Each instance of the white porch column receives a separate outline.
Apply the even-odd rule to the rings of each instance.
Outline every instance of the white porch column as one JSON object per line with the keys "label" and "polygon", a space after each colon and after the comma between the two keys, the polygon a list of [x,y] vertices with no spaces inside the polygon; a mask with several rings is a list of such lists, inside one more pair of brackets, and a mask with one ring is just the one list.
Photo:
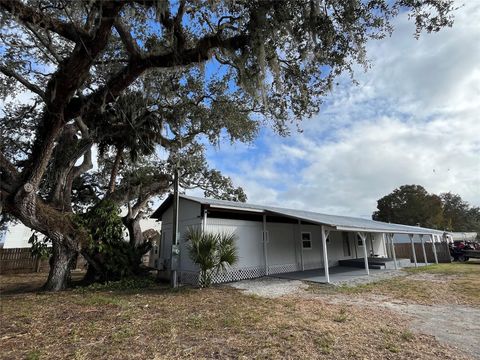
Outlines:
{"label": "white porch column", "polygon": [[396,270],[398,270],[398,264],[396,259],[396,255],[394,241],[394,234],[389,234],[389,235],[391,242],[391,248],[394,261],[394,265]]}
{"label": "white porch column", "polygon": [[206,231],[207,219],[207,210],[205,209],[203,213],[202,226],[202,232],[205,232]]}
{"label": "white porch column", "polygon": [[265,273],[268,277],[269,273],[268,256],[268,250],[267,245],[268,239],[268,235],[266,223],[266,215],[263,215],[263,233],[262,231],[263,237],[263,247],[264,257],[265,269]]}
{"label": "white porch column", "polygon": [[321,235],[323,251],[323,255],[324,269],[325,279],[326,283],[330,283],[329,271],[328,258],[327,249],[327,245],[326,240],[329,234],[329,231],[326,231],[323,225],[321,225]]}
{"label": "white porch column", "polygon": [[416,255],[414,243],[413,239],[414,235],[413,234],[409,234],[410,241],[411,243],[412,251],[415,267],[418,267]]}
{"label": "white porch column", "polygon": [[363,250],[364,254],[364,259],[366,274],[369,275],[369,271],[368,258],[366,244],[366,234],[364,233],[358,232],[357,234],[359,235],[362,241]]}
{"label": "white porch column", "polygon": [[389,257],[388,240],[388,238],[385,233],[382,233],[382,237],[383,247],[385,254],[387,258]]}
{"label": "white porch column", "polygon": [[300,249],[301,265],[302,271],[306,270],[304,268],[303,251],[303,243],[302,236],[301,225],[301,221],[299,218],[298,223],[298,231],[300,243]]}
{"label": "white porch column", "polygon": [[432,240],[432,247],[434,255],[436,265],[437,263],[438,265],[438,259],[436,247],[435,242],[435,235],[432,234],[431,236]]}
{"label": "white porch column", "polygon": [[424,235],[422,234],[418,236],[420,236],[420,237],[422,248],[424,259],[425,266],[426,265],[428,265],[428,263],[425,247],[424,239]]}

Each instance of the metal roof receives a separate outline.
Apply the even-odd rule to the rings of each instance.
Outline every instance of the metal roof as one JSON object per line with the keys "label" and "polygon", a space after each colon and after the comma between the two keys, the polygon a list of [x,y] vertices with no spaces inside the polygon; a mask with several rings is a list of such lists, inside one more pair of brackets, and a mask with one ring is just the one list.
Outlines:
{"label": "metal roof", "polygon": [[[260,205],[222,200],[202,198],[184,195],[180,195],[181,198],[195,202],[215,208],[227,210],[261,213],[284,216],[301,220],[317,224],[326,225],[340,231],[357,231],[413,234],[428,234],[443,235],[443,231],[434,229],[405,225],[389,223],[360,218],[325,214],[307,211]],[[159,218],[169,205],[172,200],[171,195],[154,213],[152,217]]]}

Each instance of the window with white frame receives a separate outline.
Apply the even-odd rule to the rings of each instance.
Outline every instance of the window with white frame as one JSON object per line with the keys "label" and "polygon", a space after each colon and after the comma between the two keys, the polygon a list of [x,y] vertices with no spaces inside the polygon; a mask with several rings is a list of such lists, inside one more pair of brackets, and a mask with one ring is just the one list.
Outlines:
{"label": "window with white frame", "polygon": [[305,249],[311,249],[312,247],[311,233],[309,232],[302,232],[301,234],[302,244],[302,248]]}

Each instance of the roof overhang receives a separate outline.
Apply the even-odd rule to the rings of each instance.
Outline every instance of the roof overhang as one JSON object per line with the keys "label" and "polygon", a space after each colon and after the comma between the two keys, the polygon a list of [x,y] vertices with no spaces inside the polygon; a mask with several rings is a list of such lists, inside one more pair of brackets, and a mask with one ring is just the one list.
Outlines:
{"label": "roof overhang", "polygon": [[265,211],[263,210],[247,208],[243,207],[225,206],[220,205],[208,204],[208,208],[217,209],[227,210],[236,211],[246,212],[253,213],[265,213]]}
{"label": "roof overhang", "polygon": [[348,231],[352,232],[356,231],[358,232],[381,233],[404,234],[427,235],[435,234],[437,235],[441,233],[443,232],[433,231],[425,231],[421,230],[421,231],[414,229],[410,230],[390,229],[385,228],[385,229],[362,228],[356,227],[340,226],[336,226],[337,231]]}
{"label": "roof overhang", "polygon": [[[300,216],[281,211],[277,211],[270,209],[265,209],[253,208],[245,206],[238,206],[227,204],[214,204],[208,203],[208,200],[189,198],[188,196],[180,195],[180,198],[198,203],[207,208],[228,212],[236,212],[277,216],[293,219],[316,225],[325,226],[326,230],[354,232],[382,233],[399,234],[430,235],[442,235],[445,233],[440,230],[424,228],[399,224],[393,224],[377,222],[376,226],[369,227],[341,225],[332,223],[322,222],[307,216]],[[151,218],[161,219],[163,213],[173,204],[173,195],[169,195],[156,211],[151,216]]]}

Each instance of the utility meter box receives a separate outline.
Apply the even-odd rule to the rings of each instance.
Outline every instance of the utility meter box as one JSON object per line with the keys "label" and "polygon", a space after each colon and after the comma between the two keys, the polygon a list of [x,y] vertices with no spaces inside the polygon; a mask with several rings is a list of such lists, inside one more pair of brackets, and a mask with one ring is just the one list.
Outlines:
{"label": "utility meter box", "polygon": [[177,270],[179,266],[180,252],[180,247],[177,243],[176,245],[172,245],[171,258],[171,270]]}

